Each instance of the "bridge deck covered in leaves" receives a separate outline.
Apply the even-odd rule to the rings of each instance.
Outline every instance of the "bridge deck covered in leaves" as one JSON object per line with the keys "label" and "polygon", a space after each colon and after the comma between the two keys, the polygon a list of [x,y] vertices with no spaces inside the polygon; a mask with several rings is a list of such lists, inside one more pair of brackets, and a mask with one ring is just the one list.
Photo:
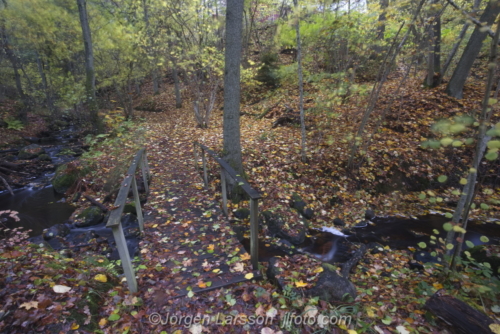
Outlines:
{"label": "bridge deck covered in leaves", "polygon": [[[163,301],[197,292],[209,290],[230,284],[258,277],[258,271],[253,271],[250,254],[246,252],[242,244],[238,241],[230,224],[220,208],[220,201],[216,200],[216,193],[220,193],[220,183],[216,179],[208,189],[204,189],[201,177],[195,168],[192,143],[187,140],[182,142],[172,142],[169,138],[165,138],[155,146],[148,150],[148,156],[152,177],[149,200],[145,207],[145,235],[141,245],[141,264],[138,268],[138,281],[139,289],[147,294],[157,304]],[[177,159],[168,159],[165,164],[163,154],[169,154],[162,148],[169,148],[178,154]]]}

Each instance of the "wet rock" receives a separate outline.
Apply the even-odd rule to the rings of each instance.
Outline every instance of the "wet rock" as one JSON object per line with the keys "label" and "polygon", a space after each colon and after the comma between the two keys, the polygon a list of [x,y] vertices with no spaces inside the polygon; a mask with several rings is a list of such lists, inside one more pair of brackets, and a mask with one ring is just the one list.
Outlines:
{"label": "wet rock", "polygon": [[83,211],[78,217],[78,221],[75,222],[75,226],[78,227],[84,227],[93,226],[98,224],[102,222],[104,218],[104,215],[101,209],[96,206],[91,206]]}
{"label": "wet rock", "polygon": [[365,211],[365,219],[369,221],[371,221],[374,217],[375,219],[375,212],[373,210],[369,209]]}
{"label": "wet rock", "polygon": [[40,138],[34,137],[24,137],[22,138],[31,143],[38,143],[40,142]]}
{"label": "wet rock", "polygon": [[41,162],[42,161],[52,162],[52,158],[47,154],[42,154],[38,156],[38,158]]}
{"label": "wet rock", "polygon": [[58,167],[52,182],[54,189],[57,193],[64,194],[77,180],[81,175],[85,174],[85,171],[78,169],[72,162],[65,164]]}
{"label": "wet rock", "polygon": [[45,153],[45,152],[44,148],[36,144],[31,144],[21,149],[18,154],[18,159],[23,160],[30,160],[36,158],[40,155]]}
{"label": "wet rock", "polygon": [[368,222],[364,221],[362,221],[353,226],[353,228],[363,228],[368,226]]}
{"label": "wet rock", "polygon": [[67,225],[63,224],[57,224],[43,231],[43,237],[45,240],[49,240],[54,238],[58,236],[60,237],[64,237],[70,233],[70,230]]}
{"label": "wet rock", "polygon": [[247,208],[241,208],[235,211],[234,212],[234,216],[239,219],[248,219],[250,216],[250,210]]}
{"label": "wet rock", "polygon": [[279,213],[274,213],[270,211],[263,211],[262,214],[264,218],[264,222],[268,227],[270,235],[285,239],[295,245],[299,245],[305,240],[306,232],[308,228],[307,222],[298,218],[293,220],[287,215],[283,215]]}
{"label": "wet rock", "polygon": [[350,297],[354,300],[356,297],[356,288],[348,279],[341,276],[335,271],[331,270],[325,265],[323,265],[324,271],[321,273],[315,286],[305,293],[312,298],[317,296],[321,299],[328,302],[339,301],[343,301]]}
{"label": "wet rock", "polygon": [[384,251],[384,246],[381,245],[381,244],[374,242],[373,241],[370,245],[371,249],[370,253],[373,254],[383,253]]}
{"label": "wet rock", "polygon": [[133,200],[133,202],[125,204],[123,212],[125,214],[129,213],[134,215],[138,214],[137,213],[135,205],[135,203]]}
{"label": "wet rock", "polygon": [[80,246],[87,245],[88,245],[92,239],[94,239],[98,237],[96,233],[92,230],[85,231],[81,231],[73,230],[67,235],[65,239],[70,245],[75,246],[82,245]]}
{"label": "wet rock", "polygon": [[342,227],[346,225],[344,221],[343,220],[339,218],[335,218],[333,222],[335,226],[339,226]]}
{"label": "wet rock", "polygon": [[293,193],[292,197],[290,201],[290,207],[298,211],[303,217],[307,219],[311,219],[313,217],[314,213],[312,209],[311,208],[307,208],[307,206],[305,202],[297,193]]}
{"label": "wet rock", "polygon": [[[318,297],[322,300],[328,302],[334,302],[343,301],[350,297],[356,298],[356,290],[354,285],[347,279],[339,275],[336,271],[331,269],[331,265],[323,264],[323,271],[318,278],[315,284],[312,288],[300,291],[294,287],[291,289],[296,291],[298,295],[303,293],[310,297]],[[283,277],[283,268],[278,267],[277,265],[279,261],[283,261],[283,257],[274,257],[269,260],[269,264],[267,272],[267,276],[277,284],[282,289],[286,288]]]}
{"label": "wet rock", "polygon": [[443,260],[442,259],[436,252],[434,256],[432,253],[425,251],[416,251],[413,256],[413,259],[418,262],[425,263],[439,263]]}

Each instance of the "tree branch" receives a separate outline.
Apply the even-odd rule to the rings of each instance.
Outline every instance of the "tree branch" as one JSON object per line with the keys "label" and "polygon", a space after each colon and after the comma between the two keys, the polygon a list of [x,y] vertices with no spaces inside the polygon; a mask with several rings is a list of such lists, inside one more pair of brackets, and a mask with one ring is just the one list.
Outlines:
{"label": "tree branch", "polygon": [[456,9],[462,12],[463,15],[472,22],[476,25],[486,30],[484,31],[487,32],[489,36],[493,38],[495,35],[495,33],[488,27],[484,25],[477,19],[472,16],[468,13],[462,8],[461,8],[452,0],[447,0],[448,3]]}

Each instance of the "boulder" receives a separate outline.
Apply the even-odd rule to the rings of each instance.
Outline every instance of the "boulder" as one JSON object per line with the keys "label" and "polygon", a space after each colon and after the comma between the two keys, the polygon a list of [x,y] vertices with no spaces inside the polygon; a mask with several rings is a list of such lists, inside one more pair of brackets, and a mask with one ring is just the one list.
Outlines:
{"label": "boulder", "polygon": [[244,219],[248,219],[250,216],[250,210],[247,208],[241,208],[234,211],[234,215],[236,218],[244,220]]}
{"label": "boulder", "polygon": [[[348,279],[341,276],[335,271],[331,265],[327,264],[322,264],[323,270],[312,287],[308,289],[301,289],[300,291],[294,287],[290,287],[299,295],[304,294],[310,297],[318,297],[322,300],[328,302],[336,302],[348,300],[349,296],[354,300],[356,297],[356,291],[355,287]],[[274,257],[269,260],[269,266],[267,272],[267,276],[278,285],[281,289],[285,289],[285,279],[283,276],[284,269],[277,265],[279,261],[288,261],[284,258],[280,257]]]}
{"label": "boulder", "polygon": [[70,233],[70,231],[69,227],[65,224],[58,224],[44,230],[43,234],[43,238],[46,240],[50,240],[56,237],[64,237]]}
{"label": "boulder", "polygon": [[307,208],[307,204],[305,202],[297,193],[293,193],[292,197],[290,201],[290,207],[296,210],[306,219],[310,219],[313,217],[314,213],[312,209],[311,208]]}
{"label": "boulder", "polygon": [[328,264],[323,264],[324,271],[320,275],[314,287],[305,292],[307,296],[314,297],[319,297],[319,299],[329,302],[335,302],[344,301],[349,298],[356,299],[356,287],[348,279],[341,276],[335,271],[329,268]]}
{"label": "boulder", "polygon": [[84,227],[93,226],[98,224],[102,222],[104,218],[104,215],[102,211],[99,207],[95,206],[91,206],[83,211],[82,213],[78,215],[78,219],[75,223],[76,228],[77,227]]}
{"label": "boulder", "polygon": [[343,220],[339,218],[335,218],[333,222],[335,226],[339,226],[342,227],[346,225],[344,221]]}
{"label": "boulder", "polygon": [[136,215],[137,213],[135,205],[135,201],[133,201],[130,203],[125,204],[123,212],[125,214],[131,214]]}
{"label": "boulder", "polygon": [[84,173],[71,162],[66,164],[59,166],[56,171],[52,183],[54,190],[58,193],[63,194],[76,182],[79,176]]}
{"label": "boulder", "polygon": [[365,211],[365,219],[369,221],[371,221],[374,217],[375,219],[375,212],[373,210],[369,209]]}
{"label": "boulder", "polygon": [[52,162],[52,158],[47,154],[42,154],[38,156],[38,160],[43,161]]}
{"label": "boulder", "polygon": [[293,217],[293,212],[290,216],[290,212],[286,212],[283,210],[276,212],[266,211],[262,212],[263,218],[264,216],[264,221],[268,228],[270,235],[285,239],[295,245],[301,244],[305,239],[306,234],[308,227],[307,222],[297,217]]}
{"label": "boulder", "polygon": [[31,144],[21,149],[18,154],[18,159],[23,160],[30,160],[36,158],[42,154],[46,153],[45,152],[44,148],[36,144]]}

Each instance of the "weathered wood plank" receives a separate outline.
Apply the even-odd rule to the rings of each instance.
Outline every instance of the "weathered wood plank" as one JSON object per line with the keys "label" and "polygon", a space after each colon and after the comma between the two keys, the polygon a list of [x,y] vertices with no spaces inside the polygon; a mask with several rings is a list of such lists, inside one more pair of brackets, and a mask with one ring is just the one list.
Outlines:
{"label": "weathered wood plank", "polygon": [[133,266],[130,257],[127,246],[126,240],[121,226],[120,224],[112,227],[113,234],[120,257],[120,258],[129,289],[133,293],[138,292],[138,287]]}
{"label": "weathered wood plank", "polygon": [[132,184],[134,199],[136,211],[136,215],[138,220],[139,226],[141,232],[144,232],[144,223],[142,211],[142,207],[141,207],[137,184],[135,177],[133,177],[132,180]]}
{"label": "weathered wood plank", "polygon": [[122,182],[120,189],[115,201],[114,205],[118,207],[118,208],[112,211],[108,220],[106,227],[112,227],[116,226],[120,224],[121,216],[123,212],[126,200],[132,183],[132,179],[135,178],[135,174],[138,166],[143,156],[145,150],[144,148],[138,151],[134,159],[127,172],[126,176]]}
{"label": "weathered wood plank", "polygon": [[194,143],[201,147],[205,151],[212,156],[237,183],[247,193],[251,199],[260,199],[261,197],[260,193],[259,193],[249,185],[247,181],[237,174],[235,170],[224,160],[219,157],[215,152],[211,150],[207,147],[197,142]]}
{"label": "weathered wood plank", "polygon": [[258,199],[251,199],[250,204],[250,231],[251,243],[250,247],[251,251],[251,259],[252,265],[254,270],[258,270],[258,212]]}

